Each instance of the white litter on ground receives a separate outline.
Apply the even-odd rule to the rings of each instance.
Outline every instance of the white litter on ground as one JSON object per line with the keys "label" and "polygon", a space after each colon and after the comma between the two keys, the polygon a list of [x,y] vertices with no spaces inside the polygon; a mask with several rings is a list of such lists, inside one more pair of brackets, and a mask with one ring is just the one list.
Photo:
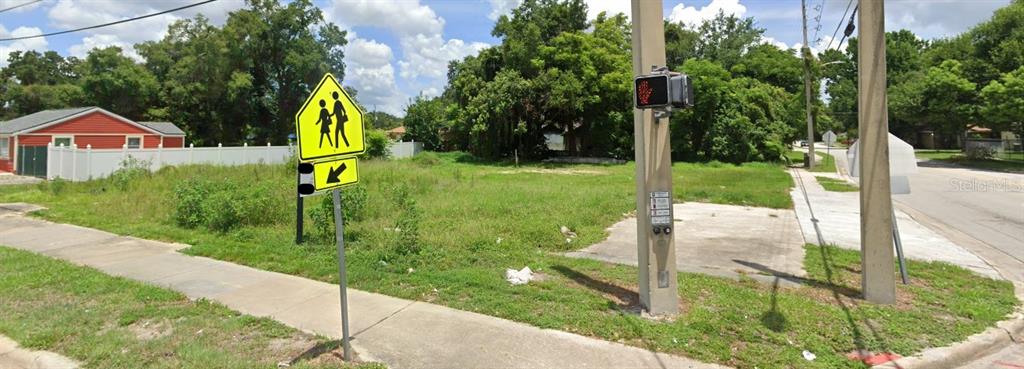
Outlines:
{"label": "white litter on ground", "polygon": [[812,361],[816,359],[816,355],[810,351],[804,350],[802,353],[803,357],[808,361]]}
{"label": "white litter on ground", "polygon": [[528,266],[521,269],[523,270],[506,269],[505,277],[508,282],[513,285],[519,285],[526,284],[533,279],[533,273]]}

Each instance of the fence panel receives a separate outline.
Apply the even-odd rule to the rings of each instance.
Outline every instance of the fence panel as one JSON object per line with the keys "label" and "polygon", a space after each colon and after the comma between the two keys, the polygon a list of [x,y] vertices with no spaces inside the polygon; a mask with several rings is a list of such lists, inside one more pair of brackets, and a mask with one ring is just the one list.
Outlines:
{"label": "fence panel", "polygon": [[291,146],[259,146],[194,148],[120,149],[96,149],[76,147],[56,147],[51,145],[46,148],[46,178],[51,179],[60,178],[71,181],[83,181],[105,177],[122,167],[124,162],[130,158],[148,163],[149,170],[156,171],[163,167],[194,164],[229,165],[237,165],[263,163],[268,164],[282,164],[291,157]]}

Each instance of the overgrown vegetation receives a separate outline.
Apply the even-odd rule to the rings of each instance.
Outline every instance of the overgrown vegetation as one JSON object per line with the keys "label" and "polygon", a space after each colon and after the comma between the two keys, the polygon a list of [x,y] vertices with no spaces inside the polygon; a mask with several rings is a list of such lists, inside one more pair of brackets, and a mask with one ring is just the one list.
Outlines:
{"label": "overgrown vegetation", "polygon": [[[631,85],[632,81],[630,26],[624,14],[604,14],[588,22],[587,5],[581,0],[527,0],[497,22],[492,32],[502,43],[451,64],[448,84],[442,96],[430,99],[420,98],[408,107],[406,117],[407,137],[424,143],[431,150],[465,150],[487,158],[542,157],[549,155],[545,145],[545,133],[563,134],[567,154],[631,158],[633,154]],[[743,19],[722,14],[694,28],[682,24],[666,23],[667,56],[672,70],[687,72],[694,80],[697,106],[672,116],[673,156],[676,160],[740,162],[781,160],[786,144],[797,133],[796,127],[803,122],[803,105],[797,97],[801,92],[800,61],[792,50],[782,50],[761,40],[765,29],[758,28],[752,18]]]}
{"label": "overgrown vegetation", "polygon": [[180,293],[107,275],[96,270],[0,246],[0,333],[31,349],[52,351],[82,362],[84,367],[101,369],[154,368],[277,368],[280,362],[290,363],[292,368],[385,368],[378,364],[349,365],[329,354],[310,359],[299,359],[304,352],[317,346],[327,348],[338,347],[336,342],[306,334],[269,319],[243,315],[206,300],[192,301]]}
{"label": "overgrown vegetation", "polygon": [[[369,161],[360,169],[367,202],[362,215],[345,226],[349,280],[353,288],[434,303],[523,322],[739,367],[854,368],[863,366],[844,357],[855,349],[911,354],[926,347],[953,343],[1000,320],[1016,302],[1010,284],[989,280],[945,264],[910,262],[912,285],[899,287],[900,304],[879,307],[858,300],[858,253],[830,248],[807,248],[808,287],[775,289],[748,279],[736,281],[685,273],[679,276],[679,292],[684,301],[683,314],[675,321],[650,321],[628,312],[636,305],[636,268],[560,256],[559,252],[581,248],[606,238],[604,229],[634,210],[633,165],[528,165],[482,164],[466,154],[430,154],[411,160]],[[334,240],[312,238],[304,245],[294,246],[294,175],[275,167],[246,166],[235,168],[192,166],[162,171],[127,193],[93,191],[98,182],[72,183],[60,198],[30,186],[0,188],[0,202],[23,201],[50,206],[39,216],[141,237],[176,241],[193,245],[185,252],[330,282],[337,282]],[[226,232],[179,227],[167,207],[177,182],[199,177],[213,178],[218,183],[264,184],[283,202],[282,214],[267,215],[274,223],[256,227],[243,225]],[[673,166],[676,200],[700,200],[734,204],[791,206],[788,192],[793,182],[778,164],[749,165],[678,163]],[[543,277],[525,286],[510,286],[503,278],[503,270],[527,266]],[[558,229],[564,225],[579,236],[568,242]],[[799,354],[806,349],[819,356],[815,362],[805,361]],[[415,227],[418,238],[400,236]]]}

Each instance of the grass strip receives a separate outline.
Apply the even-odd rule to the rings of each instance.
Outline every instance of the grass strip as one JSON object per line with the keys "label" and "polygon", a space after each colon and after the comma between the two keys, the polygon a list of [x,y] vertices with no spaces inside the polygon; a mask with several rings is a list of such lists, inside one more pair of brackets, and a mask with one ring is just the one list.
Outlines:
{"label": "grass strip", "polygon": [[104,274],[99,271],[23,251],[0,247],[0,333],[31,349],[52,351],[77,360],[86,368],[275,368],[282,362],[290,363],[292,368],[385,368],[379,364],[347,365],[329,352],[336,350],[340,343],[300,332],[269,319],[244,315],[205,300],[191,301],[180,293]]}

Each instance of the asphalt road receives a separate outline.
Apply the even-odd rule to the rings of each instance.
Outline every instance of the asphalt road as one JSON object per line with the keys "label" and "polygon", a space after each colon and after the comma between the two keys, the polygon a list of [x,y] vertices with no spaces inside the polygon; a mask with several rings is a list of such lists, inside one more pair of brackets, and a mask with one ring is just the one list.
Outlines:
{"label": "asphalt road", "polygon": [[919,173],[910,176],[911,194],[894,195],[895,201],[918,211],[938,221],[990,246],[1006,256],[1024,263],[1024,175],[985,171],[952,166],[932,161],[919,162]]}
{"label": "asphalt road", "polygon": [[[970,243],[988,245],[988,254],[997,258],[1009,258],[1018,263],[1024,263],[1024,174],[1014,174],[966,168],[935,161],[919,161],[917,173],[909,176],[911,194],[892,195],[898,207],[913,209],[918,215],[929,219],[920,219],[948,237],[955,238],[954,242],[962,241],[964,235],[974,241],[963,245],[977,254],[979,250],[972,249]],[[846,172],[846,150],[831,149],[832,153],[836,158],[841,171]]]}

